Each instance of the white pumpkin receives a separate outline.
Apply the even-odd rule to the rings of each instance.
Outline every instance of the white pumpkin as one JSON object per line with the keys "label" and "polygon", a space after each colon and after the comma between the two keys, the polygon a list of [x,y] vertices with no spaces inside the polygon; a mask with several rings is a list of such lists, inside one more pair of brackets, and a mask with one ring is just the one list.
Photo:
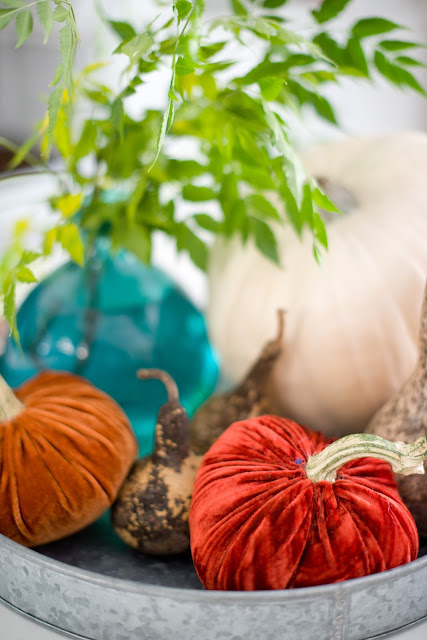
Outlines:
{"label": "white pumpkin", "polygon": [[354,206],[343,216],[336,215],[328,224],[329,248],[320,268],[313,259],[311,238],[307,235],[301,242],[287,224],[281,229],[279,240],[282,268],[273,265],[252,246],[243,247],[239,240],[217,242],[212,251],[209,273],[208,322],[212,339],[222,359],[224,374],[234,381],[239,380],[256,357],[265,341],[276,333],[276,308],[287,309],[285,349],[274,370],[270,388],[272,410],[333,436],[362,431],[374,413],[408,378],[416,362],[419,319],[427,268],[427,134],[412,132],[395,134],[375,139],[351,139],[321,146],[307,154],[303,160],[309,174],[323,178],[349,190],[355,199]]}

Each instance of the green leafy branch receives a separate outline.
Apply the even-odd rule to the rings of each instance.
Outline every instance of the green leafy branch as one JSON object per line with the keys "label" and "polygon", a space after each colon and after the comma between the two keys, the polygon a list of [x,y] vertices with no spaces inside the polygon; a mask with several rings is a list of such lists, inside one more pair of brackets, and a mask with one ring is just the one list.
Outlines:
{"label": "green leafy branch", "polygon": [[[47,127],[49,138],[48,151],[52,143],[53,132],[56,124],[60,104],[64,91],[72,92],[73,81],[72,77],[76,50],[79,42],[79,36],[73,6],[69,0],[35,0],[31,2],[24,2],[24,0],[0,0],[0,31],[14,21],[17,34],[16,48],[21,47],[32,34],[34,23],[34,10],[44,31],[44,45],[48,42],[55,23],[63,24],[59,31],[59,48],[61,56],[61,61],[55,71],[54,77],[50,86],[55,87],[50,93],[48,105],[48,123]],[[37,134],[27,142],[25,149],[30,150],[38,140]]]}
{"label": "green leafy branch", "polygon": [[16,328],[15,317],[15,307],[16,287],[17,283],[32,283],[37,282],[37,279],[28,265],[32,264],[36,259],[40,257],[40,254],[24,248],[24,238],[28,230],[28,223],[24,221],[20,221],[15,226],[10,245],[0,258],[0,298],[3,303],[3,313],[5,318],[9,320],[11,330],[18,341],[18,336]]}
{"label": "green leafy branch", "polygon": [[[154,233],[162,232],[174,239],[178,251],[186,251],[197,266],[207,268],[211,238],[239,236],[243,243],[252,242],[270,260],[281,263],[277,240],[279,228],[289,224],[300,237],[308,231],[313,237],[313,254],[318,262],[329,241],[322,213],[338,211],[314,179],[306,176],[293,146],[289,114],[295,110],[303,116],[309,108],[321,118],[336,126],[339,120],[323,89],[347,76],[372,81],[376,70],[398,87],[425,93],[413,72],[421,63],[415,55],[422,45],[394,37],[404,27],[379,17],[359,19],[339,41],[326,28],[346,7],[351,0],[327,0],[308,16],[312,19],[312,37],[304,37],[283,20],[284,0],[230,0],[231,14],[214,21],[205,21],[203,1],[176,0],[158,18],[139,32],[130,22],[104,19],[118,40],[114,55],[125,56],[128,63],[117,90],[98,80],[99,64],[92,64],[77,77],[68,91],[70,41],[66,31],[61,40],[62,67],[58,73],[58,90],[48,117],[36,132],[45,156],[50,143],[61,154],[69,185],[61,188],[51,203],[58,221],[45,235],[42,251],[47,256],[59,242],[77,262],[83,263],[85,249],[101,235],[109,237],[113,248],[125,248],[146,263],[150,261]],[[153,72],[167,68],[171,78],[163,109],[145,109],[139,116],[129,115],[128,100],[148,90]],[[7,302],[5,312],[12,327],[14,321],[13,288],[18,272],[12,268],[0,274],[10,284],[0,293]],[[88,104],[90,116],[81,123],[72,115],[75,102]],[[190,160],[174,154],[175,143],[192,149]],[[235,56],[236,44],[248,64],[242,72],[241,59]],[[186,203],[189,215],[181,215],[181,203]]]}

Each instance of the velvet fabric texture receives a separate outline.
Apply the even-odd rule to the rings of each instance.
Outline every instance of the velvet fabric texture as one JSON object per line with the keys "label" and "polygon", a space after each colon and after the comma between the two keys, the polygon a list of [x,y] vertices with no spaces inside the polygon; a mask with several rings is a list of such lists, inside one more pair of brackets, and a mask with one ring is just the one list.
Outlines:
{"label": "velvet fabric texture", "polygon": [[269,415],[234,423],[219,438],[205,456],[196,478],[189,518],[193,561],[201,582],[207,589],[224,590],[263,590],[302,587],[332,583],[363,576],[402,565],[416,558],[418,551],[418,536],[415,522],[399,496],[390,464],[373,458],[359,459],[346,464],[339,469],[336,482],[322,481],[315,483],[305,475],[305,465],[309,457],[326,447],[332,441],[289,420]]}
{"label": "velvet fabric texture", "polygon": [[137,444],[126,415],[110,397],[82,378],[66,373],[46,372],[36,376],[19,388],[15,394],[24,405],[23,411],[13,419],[0,423],[0,533],[26,546],[31,547],[56,540],[78,531],[98,518],[114,500],[120,487],[137,455]]}

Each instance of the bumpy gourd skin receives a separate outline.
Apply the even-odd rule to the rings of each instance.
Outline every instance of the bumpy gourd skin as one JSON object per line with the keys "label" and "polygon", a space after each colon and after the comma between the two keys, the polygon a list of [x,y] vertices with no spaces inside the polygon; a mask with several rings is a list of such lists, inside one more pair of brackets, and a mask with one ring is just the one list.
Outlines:
{"label": "bumpy gourd skin", "polygon": [[194,564],[204,588],[218,590],[247,590],[292,588],[326,584],[363,576],[402,565],[416,558],[418,550],[418,537],[415,523],[399,496],[390,466],[387,462],[370,458],[359,459],[341,466],[335,483],[323,480],[315,483],[306,476],[305,465],[309,457],[325,448],[332,441],[289,420],[268,415],[235,423],[222,435],[205,456],[196,478],[190,514],[191,546]]}
{"label": "bumpy gourd skin", "polygon": [[[123,485],[117,499],[112,508],[112,521],[117,534],[130,546],[144,553],[155,555],[177,554],[188,550],[190,545],[190,535],[188,518],[194,482],[202,457],[192,452],[188,443],[189,421],[185,410],[179,402],[176,387],[166,372],[154,370],[158,372],[164,382],[174,390],[168,402],[160,408],[156,428],[154,452],[151,456],[137,461]],[[151,376],[151,370],[146,370],[147,377]]]}
{"label": "bumpy gourd skin", "polygon": [[0,533],[23,545],[31,547],[47,543],[72,534],[96,520],[111,505],[137,454],[137,443],[126,416],[114,400],[84,379],[68,373],[44,372],[34,377],[16,391],[16,395],[23,405],[22,411],[12,419],[0,422]]}
{"label": "bumpy gourd skin", "polygon": [[[418,362],[412,375],[400,391],[393,395],[390,399],[377,413],[367,427],[367,432],[381,436],[387,439],[413,442],[420,436],[427,436],[427,284],[426,284],[420,322]],[[427,474],[415,476],[396,476],[400,494],[416,521],[419,533],[422,537],[427,537]]]}

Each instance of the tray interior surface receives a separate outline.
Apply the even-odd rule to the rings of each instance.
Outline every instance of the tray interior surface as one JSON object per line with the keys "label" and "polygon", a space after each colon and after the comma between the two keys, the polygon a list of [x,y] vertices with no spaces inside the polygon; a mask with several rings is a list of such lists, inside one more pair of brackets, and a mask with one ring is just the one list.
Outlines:
{"label": "tray interior surface", "polygon": [[[187,589],[203,589],[194,568],[190,552],[174,556],[150,556],[137,552],[122,542],[115,532],[111,524],[108,511],[96,522],[82,531],[65,539],[39,547],[35,550],[46,556],[75,567],[111,577],[129,580],[147,584],[157,585]],[[427,539],[420,540],[420,548],[419,557],[427,555]]]}
{"label": "tray interior surface", "polygon": [[125,544],[118,536],[111,525],[108,511],[95,523],[78,533],[59,541],[38,547],[35,550],[46,556],[75,567],[111,577],[135,581],[140,583],[173,587],[193,589],[203,589],[194,568],[190,552],[174,556],[149,556],[134,550]]}

